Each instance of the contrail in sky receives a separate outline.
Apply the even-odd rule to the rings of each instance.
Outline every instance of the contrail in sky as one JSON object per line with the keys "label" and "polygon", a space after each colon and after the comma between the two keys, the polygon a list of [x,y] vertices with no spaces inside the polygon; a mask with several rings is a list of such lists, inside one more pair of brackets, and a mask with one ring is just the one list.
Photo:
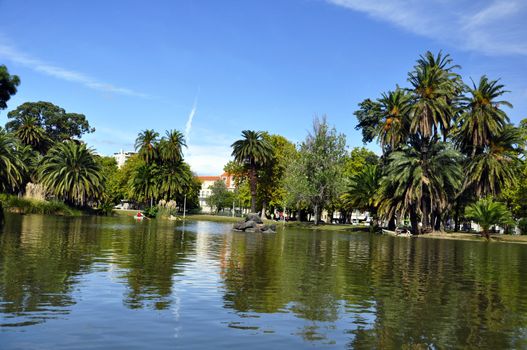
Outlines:
{"label": "contrail in sky", "polygon": [[197,102],[199,93],[199,89],[198,88],[198,93],[195,98],[192,109],[191,110],[189,114],[188,119],[186,123],[185,132],[185,139],[188,145],[189,141],[189,137],[192,126],[193,119],[195,115],[197,107]]}

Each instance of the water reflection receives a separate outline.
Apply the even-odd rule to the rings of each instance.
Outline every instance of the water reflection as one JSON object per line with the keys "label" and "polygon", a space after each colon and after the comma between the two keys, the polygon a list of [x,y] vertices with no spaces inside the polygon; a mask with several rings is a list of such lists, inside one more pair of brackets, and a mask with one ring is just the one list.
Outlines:
{"label": "water reflection", "polygon": [[[44,323],[50,327],[61,319],[73,324],[93,318],[80,305],[90,289],[100,291],[98,298],[109,306],[98,306],[96,323],[107,317],[124,323],[112,321],[114,331],[123,331],[132,313],[142,310],[134,319],[136,329],[155,327],[158,332],[152,345],[185,344],[200,347],[196,341],[206,333],[215,338],[226,339],[217,348],[243,344],[238,336],[242,335],[245,347],[271,343],[278,348],[312,344],[344,346],[355,349],[500,348],[527,348],[527,247],[521,245],[406,239],[355,234],[293,230],[280,231],[276,234],[248,234],[231,232],[229,225],[205,222],[189,222],[176,226],[165,221],[136,223],[126,218],[51,218],[35,215],[18,216],[9,215],[0,234],[0,331],[15,338],[17,334],[4,332],[21,327],[31,334],[33,324]],[[131,344],[138,341],[139,333],[128,336]]]}

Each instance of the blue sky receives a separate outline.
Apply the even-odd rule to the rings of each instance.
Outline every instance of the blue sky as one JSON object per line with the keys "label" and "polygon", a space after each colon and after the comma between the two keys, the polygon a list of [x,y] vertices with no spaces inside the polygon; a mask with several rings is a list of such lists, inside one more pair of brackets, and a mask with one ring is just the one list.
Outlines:
{"label": "blue sky", "polygon": [[493,79],[500,78],[510,92],[506,97],[515,107],[508,113],[513,123],[527,117],[527,1],[405,0],[313,0],[221,1],[217,0],[139,1],[0,1],[0,64],[6,64],[12,74],[18,74],[22,81],[17,95],[10,100],[8,109],[0,112],[0,124],[5,124],[7,111],[26,101],[50,101],[72,112],[83,113],[98,131],[83,138],[101,154],[111,154],[121,149],[131,150],[138,131],[151,127],[163,134],[168,128],[188,131],[187,160],[199,175],[219,174],[230,157],[230,146],[244,129],[264,130],[283,135],[295,143],[301,141],[309,130],[314,116],[327,114],[329,123],[346,135],[350,147],[361,146],[361,134],[354,130],[356,123],[353,112],[360,101],[368,97],[375,98],[397,84],[406,85],[407,74],[420,54],[427,50],[448,52],[461,67],[460,72],[466,80],[486,74]]}

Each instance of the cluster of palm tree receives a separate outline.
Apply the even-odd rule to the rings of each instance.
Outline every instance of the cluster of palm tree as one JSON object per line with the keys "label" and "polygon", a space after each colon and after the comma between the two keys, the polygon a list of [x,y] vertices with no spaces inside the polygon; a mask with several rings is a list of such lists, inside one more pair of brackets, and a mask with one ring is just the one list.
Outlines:
{"label": "cluster of palm tree", "polygon": [[41,155],[36,149],[30,146],[41,144],[40,129],[33,132],[24,127],[24,132],[12,133],[0,128],[0,191],[7,193],[17,193],[24,192],[27,182],[34,182],[43,185],[49,195],[73,205],[82,206],[91,201],[98,201],[103,191],[103,184],[104,180],[101,173],[101,167],[93,150],[89,148],[82,142],[72,140],[54,143],[45,154]]}
{"label": "cluster of palm tree", "polygon": [[169,200],[186,193],[194,186],[194,177],[188,164],[184,162],[183,155],[183,149],[186,145],[184,134],[177,130],[166,131],[166,135],[160,139],[159,134],[153,130],[144,130],[138,136],[135,143],[135,148],[141,161],[133,171],[129,181],[130,193],[133,198],[141,202],[146,202],[150,201],[151,206],[156,201],[160,199]]}
{"label": "cluster of palm tree", "polygon": [[[464,84],[450,56],[428,52],[421,56],[408,76],[409,88],[396,88],[374,101],[369,99],[362,102],[356,114],[365,141],[378,140],[383,152],[379,173],[366,169],[353,180],[346,197],[351,206],[362,202],[362,208],[371,210],[393,226],[396,220],[401,222],[409,218],[413,233],[438,229],[453,212],[454,207],[460,208],[485,196],[498,194],[515,180],[515,171],[521,150],[522,135],[510,122],[502,108],[511,104],[499,99],[506,91],[499,81],[491,80],[484,76],[470,87]],[[365,201],[364,185],[371,189]]]}

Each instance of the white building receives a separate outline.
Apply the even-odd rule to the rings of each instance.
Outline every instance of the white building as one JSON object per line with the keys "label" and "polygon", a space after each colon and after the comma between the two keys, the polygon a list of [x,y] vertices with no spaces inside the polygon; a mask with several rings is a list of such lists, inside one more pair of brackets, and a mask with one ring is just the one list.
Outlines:
{"label": "white building", "polygon": [[225,172],[219,176],[200,176],[196,177],[201,181],[201,188],[199,194],[199,202],[200,206],[204,212],[210,212],[213,210],[207,205],[206,199],[211,195],[211,191],[210,187],[218,180],[222,180],[225,182],[226,186],[229,191],[235,191],[235,185],[234,181],[233,176]]}
{"label": "white building", "polygon": [[126,160],[130,158],[133,155],[137,153],[129,151],[125,152],[121,149],[120,152],[114,153],[113,156],[117,163],[118,168],[120,168],[125,164]]}

